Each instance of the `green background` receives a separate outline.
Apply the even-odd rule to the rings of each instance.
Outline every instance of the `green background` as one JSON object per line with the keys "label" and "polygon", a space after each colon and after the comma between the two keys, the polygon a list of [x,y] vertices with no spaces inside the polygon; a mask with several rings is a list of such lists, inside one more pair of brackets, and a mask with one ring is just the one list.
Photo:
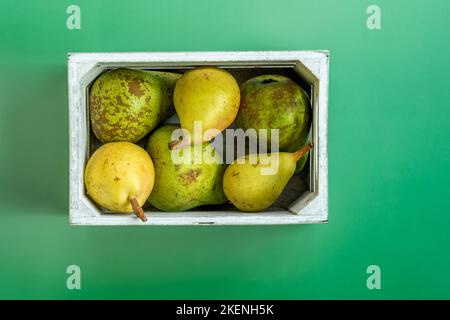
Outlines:
{"label": "green background", "polygon": [[[450,298],[450,208],[449,201],[450,71],[450,1],[444,0],[260,1],[222,0],[182,1],[17,1],[0,2],[0,298],[288,298]],[[68,169],[67,52],[116,51],[285,50],[330,49],[329,144],[329,225],[206,227],[69,227],[68,222]],[[66,289],[66,267],[72,264],[80,265],[82,273],[82,290]],[[366,8],[371,4],[380,5],[382,12],[382,30],[368,30]],[[382,290],[368,290],[366,268],[372,264],[381,266]],[[66,9],[72,3],[81,7],[81,30],[68,30]]]}

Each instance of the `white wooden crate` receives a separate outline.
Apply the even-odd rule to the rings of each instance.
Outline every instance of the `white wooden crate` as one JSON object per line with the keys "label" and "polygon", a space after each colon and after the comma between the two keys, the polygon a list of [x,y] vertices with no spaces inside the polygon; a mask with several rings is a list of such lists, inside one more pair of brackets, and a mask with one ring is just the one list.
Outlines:
{"label": "white wooden crate", "polygon": [[[69,53],[68,58],[68,79],[70,134],[70,224],[75,225],[138,225],[142,226],[159,225],[236,225],[324,223],[328,221],[328,171],[327,134],[329,55],[327,51],[252,51],[250,52],[155,52],[117,53]],[[311,139],[315,147],[310,154],[309,183],[306,190],[285,208],[271,207],[266,212],[256,213],[242,213],[227,206],[215,211],[194,210],[176,213],[155,211],[145,212],[149,218],[145,224],[133,215],[127,214],[105,213],[86,196],[83,178],[84,169],[89,155],[90,132],[88,114],[88,89],[93,80],[107,69],[120,67],[150,69],[180,69],[194,67],[200,65],[212,65],[230,69],[237,68],[268,68],[268,74],[271,68],[290,68],[300,75],[303,80],[311,86],[311,96],[313,112],[312,131]]]}

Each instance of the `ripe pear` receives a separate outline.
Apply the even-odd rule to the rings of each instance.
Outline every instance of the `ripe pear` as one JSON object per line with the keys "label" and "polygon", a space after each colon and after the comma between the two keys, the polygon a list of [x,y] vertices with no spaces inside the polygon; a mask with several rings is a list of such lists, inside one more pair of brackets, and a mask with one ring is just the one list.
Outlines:
{"label": "ripe pear", "polygon": [[297,160],[301,158],[312,146],[307,144],[295,153],[280,152],[271,153],[269,158],[267,155],[251,154],[238,159],[228,166],[225,172],[223,180],[223,189],[226,196],[239,210],[247,212],[256,212],[264,210],[271,206],[275,202],[282,192],[288,182],[295,172]]}
{"label": "ripe pear", "polygon": [[308,160],[309,156],[309,152],[306,152],[305,155],[300,158],[297,162],[296,169],[294,174],[300,174],[300,173],[304,168]]}
{"label": "ripe pear", "polygon": [[[306,143],[311,125],[312,115],[311,104],[308,96],[304,90],[296,83],[287,77],[279,75],[263,75],[251,79],[245,82],[241,87],[241,103],[238,115],[236,119],[236,125],[245,130],[252,128],[257,130],[262,129],[267,129],[268,133],[267,140],[269,149],[271,138],[270,129],[279,129],[279,150],[289,152],[293,152]],[[307,154],[299,160],[297,167],[297,172],[301,171],[307,159]]]}
{"label": "ripe pear", "polygon": [[[154,188],[148,200],[150,204],[159,209],[165,211],[181,211],[190,209],[201,205],[214,204],[220,204],[226,202],[226,199],[222,189],[223,174],[225,168],[218,154],[211,144],[206,143],[202,145],[194,145],[175,150],[170,150],[169,145],[173,131],[180,128],[178,125],[166,125],[156,130],[150,137],[146,148],[154,162],[156,175]],[[177,162],[175,157],[177,154],[184,158],[185,156],[190,155],[190,161]],[[196,159],[204,159],[195,164]]]}
{"label": "ripe pear", "polygon": [[134,144],[127,142],[113,142],[102,145],[99,149],[97,149],[88,161],[85,171],[85,184],[87,193],[96,203],[105,208],[117,212],[134,212],[141,220],[146,221],[146,218],[141,207],[146,201],[153,189],[155,173],[152,159],[144,149]]}
{"label": "ripe pear", "polygon": [[176,81],[180,78],[180,74],[164,72],[124,69],[117,69],[106,72],[97,78],[90,89],[89,100],[89,109],[92,129],[97,138],[103,143],[119,141],[137,142],[154,129],[157,125],[171,116],[174,112],[172,97]]}
{"label": "ripe pear", "polygon": [[[180,120],[181,127],[189,132],[189,136],[185,136],[181,142],[177,141],[171,144],[171,148],[178,148],[192,144],[199,144],[209,141],[218,133],[207,129],[217,129],[219,132],[230,126],[235,119],[239,109],[240,99],[240,92],[238,84],[232,75],[225,70],[214,67],[200,67],[188,71],[182,75],[176,85],[174,93],[174,102],[175,108]],[[194,132],[194,128],[195,122],[202,124],[202,131]]]}

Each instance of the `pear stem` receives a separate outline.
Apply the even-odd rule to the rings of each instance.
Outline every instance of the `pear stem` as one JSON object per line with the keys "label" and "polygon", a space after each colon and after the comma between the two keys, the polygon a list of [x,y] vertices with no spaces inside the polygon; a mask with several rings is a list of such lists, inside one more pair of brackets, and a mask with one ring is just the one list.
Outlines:
{"label": "pear stem", "polygon": [[309,150],[313,148],[313,144],[306,144],[308,145],[304,145],[302,148],[295,152],[293,154],[295,161],[297,161],[306,154]]}
{"label": "pear stem", "polygon": [[136,198],[135,197],[130,199],[133,210],[133,211],[137,217],[139,217],[143,222],[147,221],[147,217],[146,217],[142,208],[139,204]]}
{"label": "pear stem", "polygon": [[174,141],[170,141],[168,145],[170,150],[173,150],[182,148],[186,146],[190,145],[190,141],[187,139],[182,139],[184,140]]}

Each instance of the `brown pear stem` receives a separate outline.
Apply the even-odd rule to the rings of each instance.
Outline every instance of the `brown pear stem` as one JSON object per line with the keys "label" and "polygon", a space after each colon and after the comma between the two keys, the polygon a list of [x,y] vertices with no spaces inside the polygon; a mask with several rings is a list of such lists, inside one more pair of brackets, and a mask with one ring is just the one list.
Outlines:
{"label": "brown pear stem", "polygon": [[133,210],[133,211],[137,217],[139,217],[143,222],[147,221],[147,217],[146,217],[142,208],[139,204],[136,198],[135,197],[130,199]]}
{"label": "brown pear stem", "polygon": [[182,139],[184,140],[174,141],[169,142],[169,149],[172,150],[179,149],[190,145],[190,141],[187,139]]}
{"label": "brown pear stem", "polygon": [[295,152],[293,154],[295,161],[297,161],[306,154],[309,150],[313,148],[313,145],[311,144],[306,144],[308,145],[304,145],[302,148]]}

